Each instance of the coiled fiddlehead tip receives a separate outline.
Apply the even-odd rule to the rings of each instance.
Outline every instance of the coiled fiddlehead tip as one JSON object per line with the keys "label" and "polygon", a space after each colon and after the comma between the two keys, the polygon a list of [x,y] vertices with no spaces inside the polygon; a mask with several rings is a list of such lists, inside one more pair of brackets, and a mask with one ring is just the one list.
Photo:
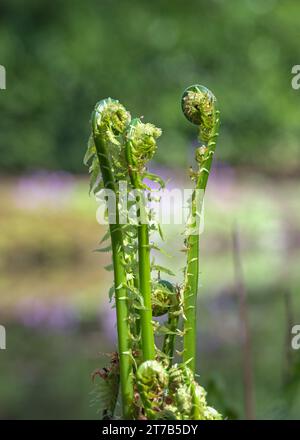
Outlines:
{"label": "coiled fiddlehead tip", "polygon": [[149,360],[142,363],[137,370],[137,386],[145,412],[148,418],[155,419],[162,408],[163,397],[167,388],[169,379],[168,373],[161,363],[155,360]]}
{"label": "coiled fiddlehead tip", "polygon": [[159,280],[152,291],[152,315],[155,317],[161,316],[167,313],[170,309],[172,302],[172,295],[175,295],[175,288],[169,281],[165,280]]}
{"label": "coiled fiddlehead tip", "polygon": [[94,110],[92,114],[92,128],[94,132],[99,132],[108,133],[110,132],[112,136],[116,136],[124,132],[127,125],[130,122],[131,118],[130,114],[121,103],[117,100],[111,98],[107,98],[102,100],[97,103]]}
{"label": "coiled fiddlehead tip", "polygon": [[150,123],[144,123],[138,118],[134,118],[129,125],[126,135],[127,139],[131,142],[132,156],[133,161],[140,167],[142,167],[150,160],[151,160],[155,153],[157,148],[156,140],[160,137],[162,133],[161,129]]}
{"label": "coiled fiddlehead tip", "polygon": [[213,93],[209,89],[202,85],[192,85],[185,89],[181,100],[182,110],[186,118],[192,123],[200,126],[204,118],[212,113],[214,107],[216,107],[217,100]]}
{"label": "coiled fiddlehead tip", "polygon": [[162,389],[168,385],[168,376],[167,372],[163,366],[157,361],[153,360],[153,361],[149,360],[142,363],[139,367],[137,372],[137,376],[138,382],[142,384],[151,388],[158,387]]}
{"label": "coiled fiddlehead tip", "polygon": [[190,382],[194,380],[194,377],[192,372],[189,367],[185,364],[174,364],[169,371],[170,384],[170,388],[175,390],[181,385],[187,382]]}
{"label": "coiled fiddlehead tip", "polygon": [[223,418],[214,408],[207,406],[206,395],[206,391],[195,381],[193,373],[186,364],[174,364],[169,371],[169,397],[177,409],[177,418],[181,419],[202,420],[217,420]]}

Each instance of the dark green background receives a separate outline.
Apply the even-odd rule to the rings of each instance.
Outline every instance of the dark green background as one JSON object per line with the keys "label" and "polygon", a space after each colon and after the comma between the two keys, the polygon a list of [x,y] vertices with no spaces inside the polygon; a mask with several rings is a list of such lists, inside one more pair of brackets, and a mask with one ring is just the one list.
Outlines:
{"label": "dark green background", "polygon": [[146,120],[161,126],[164,133],[156,160],[172,166],[187,162],[186,143],[191,139],[192,131],[182,116],[179,105],[181,93],[187,85],[200,82],[211,88],[219,99],[222,116],[222,128],[218,158],[236,164],[282,173],[297,172],[300,167],[298,140],[300,135],[299,120],[299,94],[291,88],[291,67],[299,62],[299,5],[297,1],[255,0],[191,0],[185,3],[180,0],[143,1],[139,0],[88,0],[84,1],[74,0],[3,0],[0,6],[0,62],[7,68],[7,91],[0,94],[0,170],[7,172],[16,172],[36,168],[63,169],[82,173],[81,157],[89,130],[88,122],[91,111],[97,100],[109,96],[120,99],[134,115],[144,115]]}

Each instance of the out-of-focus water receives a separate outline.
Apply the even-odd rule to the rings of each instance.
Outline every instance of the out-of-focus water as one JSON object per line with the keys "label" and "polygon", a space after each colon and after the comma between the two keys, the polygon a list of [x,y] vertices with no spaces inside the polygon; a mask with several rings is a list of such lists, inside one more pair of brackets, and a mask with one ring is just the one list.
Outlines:
{"label": "out-of-focus water", "polygon": [[[108,302],[108,292],[113,276],[103,268],[111,262],[109,254],[93,252],[106,229],[96,222],[96,204],[93,198],[88,196],[88,181],[63,173],[42,173],[1,181],[0,229],[0,324],[5,325],[7,332],[7,350],[0,351],[0,418],[97,418],[96,409],[89,407],[90,393],[93,387],[89,376],[92,371],[106,362],[105,356],[101,354],[115,349],[115,321],[114,310]],[[300,212],[299,183],[286,180],[276,185],[274,181],[255,176],[244,177],[230,169],[216,167],[210,181],[205,202],[205,228],[201,238],[201,265],[199,299],[199,333],[198,342],[200,382],[209,387],[214,405],[243,418],[243,394],[240,331],[233,265],[232,230],[237,223],[241,235],[242,261],[248,295],[250,323],[253,349],[253,361],[257,417],[276,417],[279,413],[284,417],[294,417],[300,407],[296,400],[286,397],[283,379],[286,357],[287,314],[283,295],[288,291],[293,304],[293,321],[299,324],[300,304],[297,294],[300,283],[298,266],[300,262]],[[164,227],[166,242],[153,237],[172,257],[156,254],[157,262],[169,266],[176,274],[177,281],[181,283],[185,255],[182,251],[183,227],[174,225]],[[171,187],[185,184],[180,173],[163,170],[166,175],[171,175]]]}

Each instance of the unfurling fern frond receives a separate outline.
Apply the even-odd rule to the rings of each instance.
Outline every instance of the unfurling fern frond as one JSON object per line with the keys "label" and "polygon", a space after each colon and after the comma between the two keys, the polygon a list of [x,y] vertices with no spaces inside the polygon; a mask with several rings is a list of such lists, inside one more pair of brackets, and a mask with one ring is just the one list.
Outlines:
{"label": "unfurling fern frond", "polygon": [[147,361],[140,365],[137,374],[137,381],[138,389],[144,414],[147,419],[166,420],[217,420],[221,419],[221,415],[214,409],[207,405],[206,396],[206,392],[195,380],[192,372],[188,366],[184,364],[175,365],[167,370],[158,361]]}
{"label": "unfurling fern frond", "polygon": [[162,365],[162,364],[156,361],[145,361],[139,366],[137,373],[137,383],[138,389],[146,416],[150,419],[157,419],[163,407],[163,398],[168,385],[168,374],[166,370]]}
{"label": "unfurling fern frond", "polygon": [[129,113],[119,101],[109,98],[98,101],[92,114],[92,122],[93,134],[90,136],[86,153],[84,157],[84,164],[87,165],[90,163],[89,171],[90,175],[90,192],[97,193],[103,186],[103,179],[100,170],[100,165],[103,158],[97,149],[95,143],[95,136],[100,136],[103,142],[109,147],[108,152],[112,167],[115,180],[126,179],[124,158],[121,135],[122,135],[131,118]]}
{"label": "unfurling fern frond", "polygon": [[[110,215],[110,204],[105,191],[106,208],[105,213],[110,227],[95,252],[112,252],[112,262],[104,268],[114,272],[114,282],[109,293],[110,302],[114,302],[117,319],[118,353],[112,354],[110,365],[92,374],[95,384],[94,401],[102,419],[113,419],[120,389],[120,401],[122,405],[122,418],[127,419],[174,420],[215,420],[222,417],[215,410],[207,405],[205,390],[195,381],[196,351],[196,297],[198,285],[199,237],[198,219],[200,215],[202,204],[198,204],[197,190],[205,190],[218,135],[219,115],[216,99],[208,89],[197,84],[185,90],[182,99],[182,108],[187,119],[199,126],[199,138],[200,144],[195,153],[197,169],[191,169],[191,177],[196,186],[190,201],[191,213],[187,222],[185,242],[187,261],[184,284],[173,284],[160,278],[161,272],[174,277],[173,271],[156,264],[153,254],[157,251],[169,256],[152,238],[151,234],[158,234],[164,239],[154,206],[161,201],[161,190],[166,184],[160,177],[148,172],[147,165],[157,151],[157,142],[162,130],[137,118],[131,120],[130,114],[119,101],[109,98],[99,101],[92,114],[91,123],[92,132],[83,162],[89,166],[90,180],[90,191],[97,193],[100,189],[112,191],[114,215]],[[183,352],[175,355],[183,357],[183,363],[173,365],[176,337],[183,337]],[[165,321],[151,318],[166,315]],[[157,279],[153,274],[154,270],[158,272]],[[180,317],[183,321],[183,330],[180,321]]]}
{"label": "unfurling fern frond", "polygon": [[[147,162],[149,162],[153,157],[157,149],[157,145],[156,142],[157,138],[161,136],[161,129],[156,127],[150,123],[144,123],[138,118],[134,118],[131,122],[127,130],[126,135],[127,140],[130,144],[130,154],[131,156],[129,160],[130,164],[136,172],[143,170]],[[148,173],[148,179],[150,176]]]}
{"label": "unfurling fern frond", "polygon": [[199,239],[203,198],[207,183],[216,146],[216,141],[218,136],[220,117],[216,98],[210,90],[201,85],[194,85],[189,87],[184,91],[181,102],[184,115],[192,123],[198,125],[199,131],[199,141],[205,144],[197,148],[196,153],[197,170],[191,169],[190,174],[195,186],[190,202],[190,214],[186,226],[186,232],[187,262],[185,272],[185,276],[183,292],[184,300],[184,342],[183,359],[185,363],[190,362],[188,363],[194,374],[196,367],[196,339],[197,335],[196,328],[198,282],[199,272]]}
{"label": "unfurling fern frond", "polygon": [[187,88],[184,93],[182,99],[182,109],[184,114],[188,120],[194,124],[199,126],[199,131],[200,137],[204,142],[208,142],[212,135],[213,130],[215,125],[215,113],[216,99],[212,92],[204,86],[200,85],[194,85]]}
{"label": "unfurling fern frond", "polygon": [[165,280],[158,280],[157,282],[153,282],[152,289],[151,299],[152,303],[152,313],[154,317],[165,315],[169,310],[171,306],[172,302],[172,298],[175,294],[175,289],[173,285],[169,282]]}
{"label": "unfurling fern frond", "polygon": [[214,409],[207,405],[206,396],[206,391],[196,381],[193,376],[193,374],[189,367],[185,364],[176,365],[176,363],[169,371],[169,391],[168,398],[176,408],[177,410],[175,414],[178,419],[193,420],[218,420],[222,418],[220,414]]}
{"label": "unfurling fern frond", "polygon": [[114,415],[116,405],[118,397],[120,376],[119,373],[119,362],[117,353],[113,353],[111,356],[111,362],[109,366],[104,368],[100,370],[96,370],[92,375],[92,379],[95,385],[95,388],[93,392],[93,398],[91,404],[97,406],[97,411],[100,415],[102,420],[112,419]]}

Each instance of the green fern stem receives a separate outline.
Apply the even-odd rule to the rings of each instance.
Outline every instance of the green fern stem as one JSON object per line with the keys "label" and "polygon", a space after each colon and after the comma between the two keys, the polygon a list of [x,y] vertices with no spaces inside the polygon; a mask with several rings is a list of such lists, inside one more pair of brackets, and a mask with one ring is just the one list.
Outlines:
{"label": "green fern stem", "polygon": [[110,161],[105,141],[97,129],[97,122],[94,117],[92,122],[93,134],[103,180],[105,188],[112,190],[116,196],[116,224],[109,224],[111,238],[114,273],[115,297],[117,321],[118,345],[119,351],[120,373],[120,382],[123,412],[124,419],[133,419],[133,399],[134,401],[133,386],[132,364],[131,355],[131,345],[129,337],[128,318],[128,303],[126,281],[126,273],[122,259],[122,252],[123,240],[121,228],[119,223],[118,196],[116,189]]}
{"label": "green fern stem", "polygon": [[206,143],[196,150],[196,158],[199,168],[195,175],[196,184],[192,195],[191,208],[191,214],[193,222],[190,226],[193,233],[189,233],[186,240],[187,252],[187,262],[184,289],[184,342],[183,359],[195,375],[196,363],[197,313],[197,300],[199,273],[199,217],[201,212],[204,193],[205,192],[218,136],[219,124],[219,112],[216,106],[216,100],[214,96],[209,90],[202,86],[194,86],[188,88],[184,95],[186,99],[190,98],[183,110],[186,116],[190,121],[199,125],[199,140]]}
{"label": "green fern stem", "polygon": [[186,273],[186,286],[184,292],[184,344],[183,359],[195,374],[196,362],[196,308],[198,285],[199,259],[199,235],[190,235],[187,240],[187,248],[188,248]]}
{"label": "green fern stem", "polygon": [[169,366],[171,368],[174,355],[175,344],[176,332],[178,328],[179,318],[180,314],[179,305],[179,301],[178,296],[177,287],[171,296],[171,302],[170,307],[168,313],[168,320],[167,325],[169,332],[165,336],[162,350],[164,354],[166,354],[169,359]]}
{"label": "green fern stem", "polygon": [[138,225],[138,249],[140,290],[143,297],[144,307],[141,311],[141,330],[142,344],[143,360],[154,360],[155,358],[154,331],[153,333],[152,318],[151,291],[151,283],[150,276],[151,274],[149,236],[148,225]]}
{"label": "green fern stem", "polygon": [[[149,232],[148,224],[143,224],[139,219],[138,230],[138,253],[139,275],[139,287],[143,300],[143,307],[140,312],[141,343],[141,347],[144,361],[155,359],[155,353],[154,334],[152,322],[151,288],[151,272],[150,255]],[[143,191],[143,185],[135,164],[132,153],[132,145],[129,137],[126,141],[125,154],[132,187],[136,190]],[[145,212],[140,211],[144,209],[142,200],[140,204],[141,209],[137,213],[140,219],[145,219]],[[140,119],[136,119],[131,122],[131,127],[140,122]]]}

